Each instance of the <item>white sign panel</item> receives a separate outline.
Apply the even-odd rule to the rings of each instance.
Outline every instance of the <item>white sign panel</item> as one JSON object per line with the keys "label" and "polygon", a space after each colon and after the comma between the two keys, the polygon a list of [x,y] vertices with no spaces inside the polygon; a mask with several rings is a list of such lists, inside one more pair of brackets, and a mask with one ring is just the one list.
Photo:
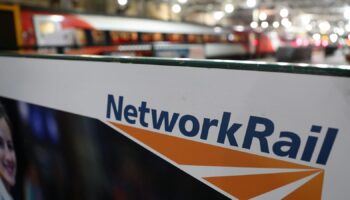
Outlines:
{"label": "white sign panel", "polygon": [[[89,61],[28,58],[0,57],[0,96],[11,99],[100,120],[116,132],[124,135],[169,163],[226,197],[236,199],[347,199],[350,177],[350,162],[348,154],[350,148],[350,79],[345,77],[222,69],[217,69],[201,68]],[[168,176],[160,170],[158,176]]]}

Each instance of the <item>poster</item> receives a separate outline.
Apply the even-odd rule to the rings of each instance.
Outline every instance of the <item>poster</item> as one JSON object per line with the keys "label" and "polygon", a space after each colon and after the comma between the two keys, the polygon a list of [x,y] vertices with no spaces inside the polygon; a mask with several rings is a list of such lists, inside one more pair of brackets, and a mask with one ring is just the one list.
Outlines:
{"label": "poster", "polygon": [[245,199],[347,199],[347,183],[350,179],[348,151],[350,108],[350,81],[348,77],[230,69],[206,68],[204,61],[202,67],[180,66],[110,62],[96,60],[71,60],[48,58],[0,57],[0,100],[9,119],[16,158],[11,165],[4,165],[17,179],[8,192],[12,199]]}

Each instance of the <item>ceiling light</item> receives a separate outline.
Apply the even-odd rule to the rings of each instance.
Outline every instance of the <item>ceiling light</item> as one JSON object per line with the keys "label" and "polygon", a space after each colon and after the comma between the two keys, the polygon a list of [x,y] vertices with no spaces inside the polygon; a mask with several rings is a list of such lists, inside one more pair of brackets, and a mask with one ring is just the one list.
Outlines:
{"label": "ceiling light", "polygon": [[334,33],[333,32],[330,36],[330,40],[333,44],[334,43],[338,40],[338,35]]}
{"label": "ceiling light", "polygon": [[246,5],[250,8],[252,8],[256,6],[256,0],[247,0]]}
{"label": "ceiling light", "polygon": [[313,27],[311,24],[309,24],[304,28],[308,31],[312,31]]}
{"label": "ceiling light", "polygon": [[56,22],[60,22],[64,20],[64,17],[61,15],[51,15],[50,18],[51,20]]}
{"label": "ceiling light", "polygon": [[214,32],[217,33],[218,33],[222,32],[222,28],[217,26],[217,27],[214,28]]}
{"label": "ceiling light", "polygon": [[344,18],[350,20],[350,7],[348,6],[344,8]]}
{"label": "ceiling light", "polygon": [[187,0],[178,0],[179,3],[183,4],[187,3]]}
{"label": "ceiling light", "polygon": [[234,7],[233,4],[229,3],[225,5],[225,9],[224,7],[226,13],[232,13],[234,11]]}
{"label": "ceiling light", "polygon": [[229,42],[230,41],[234,41],[235,37],[234,34],[229,34],[228,37]]}
{"label": "ceiling light", "polygon": [[318,27],[319,27],[321,33],[325,33],[329,31],[331,27],[328,21],[321,21],[323,22],[319,23]]}
{"label": "ceiling light", "polygon": [[272,25],[273,25],[274,28],[279,28],[280,24],[278,21],[274,21]]}
{"label": "ceiling light", "polygon": [[234,31],[235,30],[239,32],[243,32],[244,30],[244,26],[240,25],[238,25],[234,27]]}
{"label": "ceiling light", "polygon": [[285,27],[288,28],[292,26],[292,25],[288,18],[284,18],[281,20],[281,24]]}
{"label": "ceiling light", "polygon": [[259,15],[259,19],[262,21],[266,20],[267,18],[267,14],[265,12],[261,12]]}
{"label": "ceiling light", "polygon": [[345,30],[348,32],[350,32],[350,24],[349,23],[345,25]]}
{"label": "ceiling light", "polygon": [[302,15],[301,18],[301,22],[304,26],[309,24],[311,20],[311,16],[309,15]]}
{"label": "ceiling light", "polygon": [[250,23],[250,27],[254,29],[258,27],[258,23],[254,21]]}
{"label": "ceiling light", "polygon": [[316,41],[321,39],[321,35],[318,33],[314,33],[316,34],[313,34],[312,38]]}
{"label": "ceiling light", "polygon": [[280,16],[284,18],[287,17],[288,17],[289,13],[288,9],[286,8],[284,8],[280,10]]}
{"label": "ceiling light", "polygon": [[222,11],[217,11],[213,12],[213,15],[214,19],[218,20],[217,21],[221,20],[224,16],[224,12]]}
{"label": "ceiling light", "polygon": [[121,6],[125,6],[128,2],[128,0],[117,0],[117,3]]}
{"label": "ceiling light", "polygon": [[268,28],[269,24],[267,21],[265,21],[261,23],[261,27],[265,29]]}
{"label": "ceiling light", "polygon": [[172,12],[176,13],[180,13],[181,11],[181,6],[178,4],[174,4],[172,7]]}

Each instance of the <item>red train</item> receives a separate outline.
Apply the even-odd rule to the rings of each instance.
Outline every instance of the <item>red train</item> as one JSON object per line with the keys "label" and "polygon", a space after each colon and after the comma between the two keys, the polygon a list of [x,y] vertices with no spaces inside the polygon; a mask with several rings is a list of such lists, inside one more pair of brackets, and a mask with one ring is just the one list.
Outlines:
{"label": "red train", "polygon": [[79,14],[56,12],[41,10],[25,7],[21,7],[19,13],[19,18],[21,29],[21,38],[22,42],[21,49],[27,51],[36,51],[48,53],[82,54],[103,55],[119,55],[144,56],[199,58],[245,59],[275,53],[276,49],[272,44],[270,37],[263,33],[257,33],[250,30],[244,31],[236,31],[227,28],[206,26],[195,24],[126,17],[107,15],[99,15]]}

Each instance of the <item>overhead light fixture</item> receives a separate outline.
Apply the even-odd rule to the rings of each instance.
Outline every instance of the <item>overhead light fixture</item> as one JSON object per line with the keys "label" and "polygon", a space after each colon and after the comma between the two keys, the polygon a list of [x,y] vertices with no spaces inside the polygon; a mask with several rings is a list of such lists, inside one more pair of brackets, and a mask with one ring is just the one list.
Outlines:
{"label": "overhead light fixture", "polygon": [[233,35],[232,33],[228,35],[228,40],[230,41],[234,41],[235,39],[234,33]]}
{"label": "overhead light fixture", "polygon": [[321,39],[321,35],[318,33],[316,33],[312,35],[312,38],[316,41]]}
{"label": "overhead light fixture", "polygon": [[259,20],[264,21],[267,19],[267,14],[265,12],[261,12],[259,15]]}
{"label": "overhead light fixture", "polygon": [[117,0],[117,3],[121,6],[125,6],[128,2],[128,0]]}
{"label": "overhead light fixture", "polygon": [[50,18],[51,20],[56,22],[60,22],[64,20],[64,17],[61,15],[51,15]]}
{"label": "overhead light fixture", "polygon": [[222,32],[222,28],[218,26],[214,27],[214,32],[217,33],[221,33]]}
{"label": "overhead light fixture", "polygon": [[344,18],[350,20],[350,7],[348,6],[347,5],[344,9]]}
{"label": "overhead light fixture", "polygon": [[289,20],[288,18],[284,18],[281,20],[281,24],[286,28],[290,28],[292,25],[292,24]]}
{"label": "overhead light fixture", "polygon": [[334,33],[332,33],[329,38],[331,39],[329,40],[333,43],[335,43],[338,39],[338,35]]}
{"label": "overhead light fixture", "polygon": [[274,21],[272,25],[274,28],[279,28],[280,24],[278,21]]}
{"label": "overhead light fixture", "polygon": [[234,31],[235,30],[239,32],[243,32],[244,30],[244,26],[240,25],[238,25],[234,27]]}
{"label": "overhead light fixture", "polygon": [[224,8],[225,12],[228,13],[232,13],[234,10],[234,5],[231,3],[227,3]]}
{"label": "overhead light fixture", "polygon": [[171,9],[172,9],[172,12],[176,13],[180,13],[181,11],[181,6],[178,4],[174,4]]}
{"label": "overhead light fixture", "polygon": [[289,10],[286,8],[282,8],[280,11],[280,16],[284,18],[288,17],[289,13]]}
{"label": "overhead light fixture", "polygon": [[254,21],[250,23],[250,27],[254,29],[258,27],[258,23]]}
{"label": "overhead light fixture", "polygon": [[311,16],[306,14],[305,14],[301,16],[301,23],[305,26],[309,24],[311,20]]}
{"label": "overhead light fixture", "polygon": [[256,6],[256,0],[247,0],[246,3],[247,7],[252,8]]}
{"label": "overhead light fixture", "polygon": [[309,24],[304,28],[308,31],[312,31],[313,27],[311,24]]}
{"label": "overhead light fixture", "polygon": [[345,25],[345,30],[348,32],[350,32],[350,23],[349,23]]}
{"label": "overhead light fixture", "polygon": [[261,24],[261,27],[265,29],[268,28],[269,24],[267,21],[263,21]]}
{"label": "overhead light fixture", "polygon": [[327,21],[324,21],[320,22],[318,26],[320,30],[321,33],[327,33],[330,29],[331,27],[329,22]]}
{"label": "overhead light fixture", "polygon": [[187,0],[178,0],[179,3],[183,4],[187,3]]}
{"label": "overhead light fixture", "polygon": [[225,15],[223,11],[216,11],[212,13],[214,14],[213,15],[214,19],[218,21],[221,20],[224,16]]}

